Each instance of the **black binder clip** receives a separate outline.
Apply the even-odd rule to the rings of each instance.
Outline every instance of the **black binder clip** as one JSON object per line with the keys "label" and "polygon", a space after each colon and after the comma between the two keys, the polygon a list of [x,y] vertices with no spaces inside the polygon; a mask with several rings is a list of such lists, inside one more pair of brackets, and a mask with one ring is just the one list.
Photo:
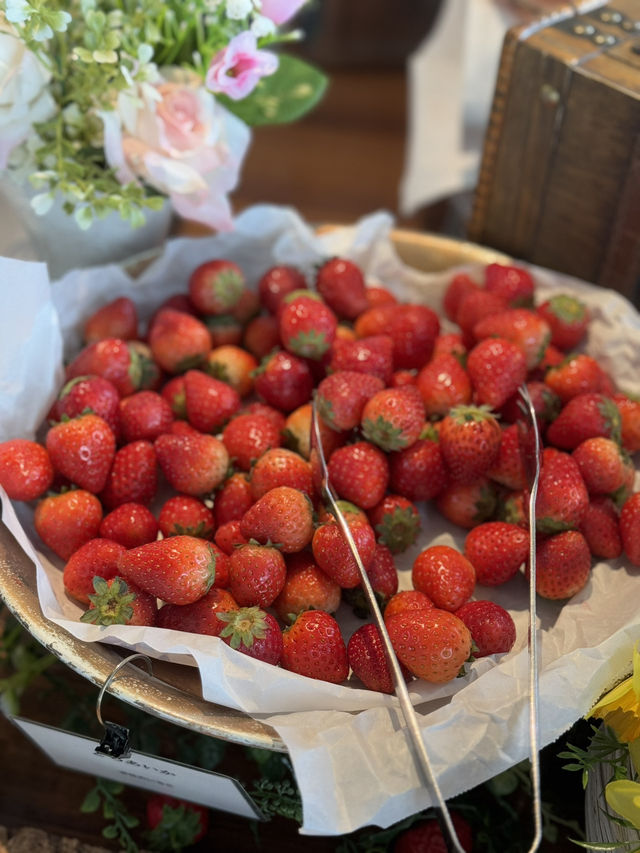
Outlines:
{"label": "black binder clip", "polygon": [[99,722],[104,729],[104,733],[99,745],[95,748],[95,752],[119,759],[128,757],[130,753],[130,733],[127,727],[108,721],[104,721],[101,712],[101,706],[103,697],[108,688],[118,675],[119,671],[126,665],[137,658],[142,658],[145,662],[151,675],[151,660],[144,654],[134,654],[124,659],[116,666],[103,685],[98,696],[96,706],[96,715]]}

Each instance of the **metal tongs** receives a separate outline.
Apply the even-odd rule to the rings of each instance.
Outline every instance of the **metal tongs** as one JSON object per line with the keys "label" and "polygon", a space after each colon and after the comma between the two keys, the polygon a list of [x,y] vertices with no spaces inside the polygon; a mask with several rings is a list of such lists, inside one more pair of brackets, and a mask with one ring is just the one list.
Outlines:
{"label": "metal tongs", "polygon": [[[322,492],[351,550],[360,574],[362,586],[379,631],[392,677],[395,693],[400,703],[409,737],[409,745],[419,777],[426,789],[431,791],[436,803],[436,815],[449,853],[465,853],[454,828],[450,813],[433,770],[420,729],[418,718],[411,702],[406,684],[373,590],[347,522],[337,503],[338,498],[331,485],[322,440],[315,398],[312,403],[311,452],[316,454],[322,476]],[[519,388],[520,406],[530,424],[530,430],[524,429],[522,445],[531,484],[529,506],[530,535],[529,624],[528,644],[529,650],[529,689],[531,776],[533,800],[534,838],[528,853],[536,853],[542,838],[539,759],[538,706],[538,662],[536,628],[536,566],[535,543],[535,506],[540,469],[540,441],[535,412],[527,389],[524,385]]]}

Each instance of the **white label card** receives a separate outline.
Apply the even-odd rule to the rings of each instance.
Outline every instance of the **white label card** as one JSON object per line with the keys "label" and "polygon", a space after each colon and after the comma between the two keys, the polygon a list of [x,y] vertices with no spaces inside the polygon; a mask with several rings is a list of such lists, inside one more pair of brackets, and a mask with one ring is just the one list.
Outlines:
{"label": "white label card", "polygon": [[12,721],[57,765],[94,776],[120,782],[125,785],[144,789],[252,819],[265,820],[263,815],[238,781],[228,776],[139,752],[132,751],[125,757],[117,758],[94,752],[99,741],[83,736],[17,717],[11,717]]}

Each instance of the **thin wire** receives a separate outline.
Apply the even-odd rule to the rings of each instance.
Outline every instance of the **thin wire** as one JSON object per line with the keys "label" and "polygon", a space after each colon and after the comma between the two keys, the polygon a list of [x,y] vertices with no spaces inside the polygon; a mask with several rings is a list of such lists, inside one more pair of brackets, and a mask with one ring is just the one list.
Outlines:
{"label": "thin wire", "polygon": [[102,686],[97,698],[96,707],[96,714],[99,724],[104,727],[104,723],[101,712],[101,704],[105,693],[110,685],[118,676],[121,669],[132,661],[139,658],[143,659],[147,666],[149,674],[152,675],[152,665],[149,657],[141,653],[137,653],[127,657],[118,663],[107,678]]}

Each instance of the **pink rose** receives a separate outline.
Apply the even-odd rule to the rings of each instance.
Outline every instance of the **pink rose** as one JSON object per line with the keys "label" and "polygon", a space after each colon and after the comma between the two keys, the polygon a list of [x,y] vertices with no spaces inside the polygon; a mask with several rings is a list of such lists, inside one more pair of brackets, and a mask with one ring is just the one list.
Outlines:
{"label": "pink rose", "polygon": [[242,121],[220,106],[212,95],[204,90],[196,76],[176,69],[164,72],[164,78],[154,84],[144,83],[119,93],[115,109],[101,114],[104,125],[104,145],[107,162],[114,169],[120,183],[143,182],[170,198],[176,212],[185,218],[201,222],[217,230],[229,230],[232,226],[231,210],[227,195],[237,184],[241,165],[250,140],[250,130]]}
{"label": "pink rose", "polygon": [[212,92],[224,94],[234,100],[240,100],[248,95],[255,87],[261,78],[273,74],[278,68],[278,57],[271,52],[258,49],[255,35],[248,30],[234,37],[227,46],[213,57],[206,76],[206,85]]}
{"label": "pink rose", "polygon": [[301,7],[305,4],[306,0],[262,0],[261,6],[260,10],[261,14],[269,18],[278,26],[285,22],[294,16]]}

